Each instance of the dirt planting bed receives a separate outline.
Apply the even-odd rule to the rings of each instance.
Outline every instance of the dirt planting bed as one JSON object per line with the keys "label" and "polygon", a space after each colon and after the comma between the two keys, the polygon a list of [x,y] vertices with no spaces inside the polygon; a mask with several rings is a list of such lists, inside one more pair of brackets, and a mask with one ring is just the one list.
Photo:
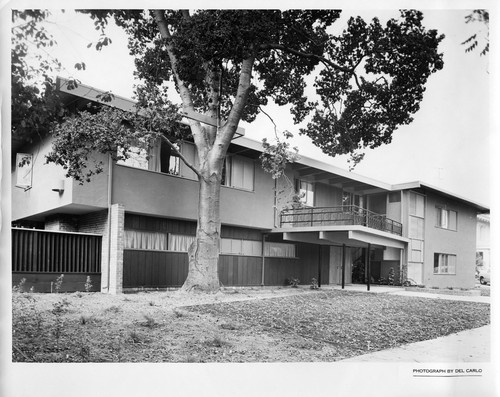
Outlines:
{"label": "dirt planting bed", "polygon": [[488,304],[451,301],[336,290],[328,291],[285,288],[274,290],[232,290],[210,295],[185,294],[180,292],[146,292],[113,296],[96,293],[52,294],[13,293],[13,345],[12,356],[14,362],[302,362],[335,361],[370,352],[437,337],[488,324],[490,320],[490,309]]}

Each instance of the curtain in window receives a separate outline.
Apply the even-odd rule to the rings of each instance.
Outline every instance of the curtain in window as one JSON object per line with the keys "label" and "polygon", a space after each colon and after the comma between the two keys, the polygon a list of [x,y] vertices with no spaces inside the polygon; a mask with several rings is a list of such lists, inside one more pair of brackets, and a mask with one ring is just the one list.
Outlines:
{"label": "curtain in window", "polygon": [[186,235],[170,234],[168,236],[168,247],[169,251],[176,251],[187,252],[189,247],[195,240],[195,236]]}
{"label": "curtain in window", "polygon": [[235,156],[233,157],[228,157],[225,163],[226,171],[224,184],[232,187],[239,188],[247,190],[254,190],[254,160],[240,156]]}
{"label": "curtain in window", "polygon": [[127,249],[159,250],[167,250],[167,233],[152,232],[142,231],[128,230],[124,230],[124,248]]}
{"label": "curtain in window", "polygon": [[148,156],[148,168],[150,171],[161,172],[161,143],[162,142],[158,141],[149,149]]}
{"label": "curtain in window", "polygon": [[[187,161],[196,167],[199,162],[197,151],[195,145],[189,142],[182,142],[181,148],[180,150],[183,155]],[[182,160],[180,163],[180,174],[184,177],[190,179],[197,180],[198,178],[194,171],[187,166]]]}
{"label": "curtain in window", "polygon": [[424,196],[411,192],[410,193],[410,215],[418,216],[424,218],[425,206]]}
{"label": "curtain in window", "polygon": [[240,255],[247,256],[261,256],[262,248],[262,243],[259,241],[250,240],[236,239],[223,238],[221,241],[221,253],[224,254]]}
{"label": "curtain in window", "polygon": [[272,257],[286,257],[295,258],[295,245],[293,244],[284,243],[266,242],[264,250],[265,256]]}

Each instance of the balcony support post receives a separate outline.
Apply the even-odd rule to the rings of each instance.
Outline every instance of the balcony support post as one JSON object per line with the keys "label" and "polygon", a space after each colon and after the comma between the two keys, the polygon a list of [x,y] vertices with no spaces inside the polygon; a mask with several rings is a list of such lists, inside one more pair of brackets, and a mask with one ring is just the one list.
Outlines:
{"label": "balcony support post", "polygon": [[366,270],[367,278],[367,291],[370,291],[371,272],[370,263],[370,254],[371,244],[368,244],[368,247],[366,251],[365,260],[366,266],[367,272]]}
{"label": "balcony support post", "polygon": [[346,257],[346,244],[343,244],[342,249],[342,273],[341,277],[342,289],[346,288],[345,287],[345,275]]}
{"label": "balcony support post", "polygon": [[318,287],[321,287],[321,276],[322,258],[322,246],[320,245],[318,245],[318,283]]}

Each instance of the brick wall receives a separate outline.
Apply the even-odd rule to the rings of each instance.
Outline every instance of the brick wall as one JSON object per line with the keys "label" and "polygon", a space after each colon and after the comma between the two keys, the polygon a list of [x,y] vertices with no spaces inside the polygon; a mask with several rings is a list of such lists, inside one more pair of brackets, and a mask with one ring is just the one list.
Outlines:
{"label": "brick wall", "polygon": [[45,221],[45,229],[48,230],[58,231],[77,232],[78,230],[78,217],[73,216],[65,214],[55,214],[57,215],[49,216]]}
{"label": "brick wall", "polygon": [[[109,269],[103,267],[102,278],[102,286],[101,291],[113,294],[120,294],[123,290],[123,259],[124,237],[124,221],[125,215],[124,206],[121,204],[113,204],[111,208],[111,219],[110,236]],[[109,282],[109,289],[107,288]]]}
{"label": "brick wall", "polygon": [[107,210],[101,210],[103,211],[98,211],[87,214],[80,216],[79,220],[79,224],[78,231],[84,233],[91,233],[104,235],[107,231]]}

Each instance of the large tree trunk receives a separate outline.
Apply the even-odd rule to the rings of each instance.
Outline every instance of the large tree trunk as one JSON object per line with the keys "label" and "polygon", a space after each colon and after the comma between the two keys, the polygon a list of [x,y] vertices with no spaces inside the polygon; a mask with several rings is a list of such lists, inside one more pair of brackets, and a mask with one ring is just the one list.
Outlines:
{"label": "large tree trunk", "polygon": [[196,236],[196,240],[190,247],[188,252],[189,258],[189,269],[188,276],[182,288],[185,291],[193,291],[214,292],[220,290],[220,284],[218,274],[218,265],[220,241],[220,231],[221,227],[220,218],[220,199],[221,183],[216,173],[213,173],[205,178],[200,178],[198,220]]}

